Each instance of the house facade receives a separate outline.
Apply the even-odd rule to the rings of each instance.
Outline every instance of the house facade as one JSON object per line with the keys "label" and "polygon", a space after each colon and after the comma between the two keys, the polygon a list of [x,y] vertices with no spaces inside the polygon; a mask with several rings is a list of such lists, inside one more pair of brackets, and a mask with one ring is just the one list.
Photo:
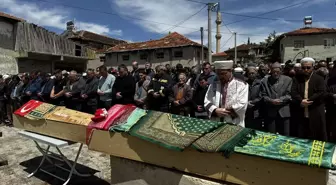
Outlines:
{"label": "house facade", "polygon": [[[142,42],[121,44],[111,48],[107,50],[106,54],[106,58],[105,65],[109,67],[116,67],[121,64],[124,64],[130,67],[133,61],[137,61],[141,67],[145,65],[146,62],[150,62],[154,66],[161,64],[163,65],[168,64],[174,66],[179,63],[185,66],[191,67],[196,65],[199,60],[201,61],[201,45],[189,39],[178,33],[174,32],[160,39],[156,40],[151,40],[146,42]],[[204,48],[204,59],[207,59],[207,48]]]}
{"label": "house facade", "polygon": [[87,64],[87,68],[90,68],[95,69],[100,66],[104,64],[105,60],[105,56],[104,52],[109,48],[113,47],[119,44],[124,44],[128,42],[122,40],[113,38],[103,35],[98,34],[88,31],[84,30],[76,31],[75,24],[73,21],[70,21],[66,23],[66,31],[65,31],[60,35],[75,42],[76,43],[89,48],[95,51],[96,55],[96,58],[92,60],[89,60]]}
{"label": "house facade", "polygon": [[[253,62],[258,63],[262,62],[262,60],[264,56],[264,48],[261,46],[257,44],[242,44],[238,46],[237,47],[237,63],[246,63]],[[231,48],[231,49],[225,51],[225,52],[228,56],[227,58],[231,60],[234,60],[235,54],[235,48]]]}
{"label": "house facade", "polygon": [[308,27],[310,28],[304,28],[296,30],[283,34],[283,37],[280,42],[280,56],[283,63],[289,60],[295,61],[299,61],[303,58],[308,56],[313,58],[316,60],[325,60],[329,62],[336,60],[336,29],[330,28],[314,28]]}
{"label": "house facade", "polygon": [[215,61],[221,61],[226,60],[230,58],[230,56],[224,52],[220,52],[212,55],[212,60]]}
{"label": "house facade", "polygon": [[73,42],[45,29],[42,27],[29,23],[19,18],[0,12],[0,74],[16,74],[26,72],[30,72],[34,70],[39,70],[51,73],[56,69],[75,70],[79,72],[86,70],[86,66],[89,59],[95,58],[95,53],[91,50],[81,45],[76,44]]}

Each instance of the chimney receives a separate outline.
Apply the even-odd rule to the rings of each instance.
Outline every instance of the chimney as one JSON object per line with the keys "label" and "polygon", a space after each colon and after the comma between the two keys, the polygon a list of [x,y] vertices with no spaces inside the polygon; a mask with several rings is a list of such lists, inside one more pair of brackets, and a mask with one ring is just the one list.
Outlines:
{"label": "chimney", "polygon": [[75,30],[75,26],[73,21],[68,21],[66,24],[66,30],[72,32],[76,31]]}

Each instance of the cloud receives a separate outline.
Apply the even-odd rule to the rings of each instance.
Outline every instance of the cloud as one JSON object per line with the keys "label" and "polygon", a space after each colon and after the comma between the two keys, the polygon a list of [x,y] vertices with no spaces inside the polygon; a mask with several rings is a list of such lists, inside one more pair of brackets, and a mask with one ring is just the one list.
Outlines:
{"label": "cloud", "polygon": [[[71,13],[63,8],[56,8],[58,7],[50,8],[45,8],[32,2],[21,1],[17,0],[0,0],[0,8],[11,14],[25,19],[28,21],[41,26],[45,26],[58,29],[59,30],[66,30],[66,23],[68,20],[72,20]],[[121,36],[123,31],[119,30],[111,30],[108,26],[99,24],[81,21],[76,22],[76,24],[79,24],[81,28],[99,34],[108,34],[112,35]]]}

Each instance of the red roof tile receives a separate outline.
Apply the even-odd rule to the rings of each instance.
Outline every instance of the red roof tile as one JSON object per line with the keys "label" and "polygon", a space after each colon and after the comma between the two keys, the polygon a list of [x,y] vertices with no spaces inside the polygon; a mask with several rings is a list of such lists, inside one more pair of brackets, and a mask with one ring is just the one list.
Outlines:
{"label": "red roof tile", "polygon": [[156,40],[152,40],[144,42],[140,42],[123,44],[118,45],[108,49],[107,52],[120,52],[138,50],[142,50],[160,48],[170,48],[174,47],[193,46],[201,46],[201,44],[197,43],[176,32],[174,32],[160,39]]}
{"label": "red roof tile", "polygon": [[127,42],[122,40],[116,39],[106,36],[98,34],[84,30],[82,30],[77,32],[76,32],[74,36],[70,37],[70,39],[77,39],[86,40],[90,41],[99,42],[103,44],[114,46],[123,43],[127,43]]}
{"label": "red roof tile", "polygon": [[20,22],[22,22],[26,20],[10,15],[3,12],[0,12],[0,17],[2,17],[6,18]]}
{"label": "red roof tile", "polygon": [[332,33],[336,33],[336,29],[332,28],[318,28],[313,27],[309,28],[303,28],[286,33],[283,35],[290,36],[304,35],[319,34]]}
{"label": "red roof tile", "polygon": [[213,54],[212,56],[223,56],[221,57],[225,56],[228,56],[228,54],[224,52],[220,52],[220,53]]}

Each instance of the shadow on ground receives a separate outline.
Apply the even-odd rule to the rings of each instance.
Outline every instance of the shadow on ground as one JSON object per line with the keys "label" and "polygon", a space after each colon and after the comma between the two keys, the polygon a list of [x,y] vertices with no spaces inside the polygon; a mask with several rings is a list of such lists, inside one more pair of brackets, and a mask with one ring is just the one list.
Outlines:
{"label": "shadow on ground", "polygon": [[[74,175],[72,177],[69,183],[67,184],[72,185],[93,185],[91,184],[100,185],[109,185],[110,183],[94,175],[96,173],[100,171],[98,171],[83,165],[77,163],[76,168],[79,173],[86,174],[93,174],[89,177],[81,177]],[[45,161],[42,167],[42,169],[47,170],[47,171],[64,179],[68,179],[69,172],[67,172],[59,168],[54,167],[47,161]],[[42,159],[42,156],[38,157],[36,157],[26,161],[20,163],[21,166],[25,167],[24,171],[25,171],[29,174],[30,174],[37,168],[40,163]],[[42,181],[46,182],[46,184],[55,185],[63,184],[64,182],[41,171],[38,171],[34,176],[34,177],[39,179]],[[56,164],[60,165],[65,168],[69,169],[67,164],[53,160]],[[74,162],[70,160],[71,164],[72,163]]]}

